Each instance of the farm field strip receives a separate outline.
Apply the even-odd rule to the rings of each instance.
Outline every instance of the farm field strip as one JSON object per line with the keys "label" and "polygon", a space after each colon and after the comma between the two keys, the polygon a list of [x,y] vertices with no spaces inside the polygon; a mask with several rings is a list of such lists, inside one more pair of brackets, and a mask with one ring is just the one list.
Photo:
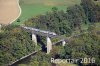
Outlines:
{"label": "farm field strip", "polygon": [[10,24],[16,20],[20,15],[21,13],[21,9],[19,5],[19,0],[0,0],[0,23],[6,25]]}

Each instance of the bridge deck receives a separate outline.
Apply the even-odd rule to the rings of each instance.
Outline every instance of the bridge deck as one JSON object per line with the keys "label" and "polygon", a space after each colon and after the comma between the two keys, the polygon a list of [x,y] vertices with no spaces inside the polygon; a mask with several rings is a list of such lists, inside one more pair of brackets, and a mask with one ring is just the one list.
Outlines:
{"label": "bridge deck", "polygon": [[56,37],[58,35],[54,32],[46,31],[38,29],[31,27],[27,27],[23,26],[21,27],[37,35],[46,36],[52,37]]}

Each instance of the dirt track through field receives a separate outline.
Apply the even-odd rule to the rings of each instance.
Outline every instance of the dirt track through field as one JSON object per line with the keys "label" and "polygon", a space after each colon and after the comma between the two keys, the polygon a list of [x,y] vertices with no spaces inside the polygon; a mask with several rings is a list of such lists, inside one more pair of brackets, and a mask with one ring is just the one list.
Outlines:
{"label": "dirt track through field", "polygon": [[14,22],[19,15],[20,13],[19,3],[18,2],[20,1],[16,0],[0,0],[0,22],[1,24],[5,24],[6,25],[11,23]]}

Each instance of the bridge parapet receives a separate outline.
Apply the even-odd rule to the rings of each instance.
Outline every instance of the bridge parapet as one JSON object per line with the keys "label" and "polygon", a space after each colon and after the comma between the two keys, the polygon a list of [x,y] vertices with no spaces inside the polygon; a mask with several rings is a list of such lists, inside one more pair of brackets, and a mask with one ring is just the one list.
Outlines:
{"label": "bridge parapet", "polygon": [[22,28],[23,28],[29,31],[30,32],[35,34],[38,35],[44,36],[53,37],[57,36],[58,35],[54,32],[46,31],[38,29],[31,27],[22,26]]}

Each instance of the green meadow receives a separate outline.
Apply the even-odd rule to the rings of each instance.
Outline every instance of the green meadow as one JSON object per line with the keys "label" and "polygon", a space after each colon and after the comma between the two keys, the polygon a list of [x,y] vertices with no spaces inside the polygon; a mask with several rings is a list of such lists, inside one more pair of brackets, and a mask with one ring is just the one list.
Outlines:
{"label": "green meadow", "polygon": [[30,18],[34,17],[41,14],[45,14],[46,12],[50,12],[52,8],[52,7],[56,7],[60,10],[66,10],[67,8],[68,7],[76,4],[80,4],[80,0],[20,0],[20,6],[22,10],[21,16],[19,17],[20,21],[21,22],[17,22],[17,20],[12,24],[17,24],[18,25],[23,23]]}

